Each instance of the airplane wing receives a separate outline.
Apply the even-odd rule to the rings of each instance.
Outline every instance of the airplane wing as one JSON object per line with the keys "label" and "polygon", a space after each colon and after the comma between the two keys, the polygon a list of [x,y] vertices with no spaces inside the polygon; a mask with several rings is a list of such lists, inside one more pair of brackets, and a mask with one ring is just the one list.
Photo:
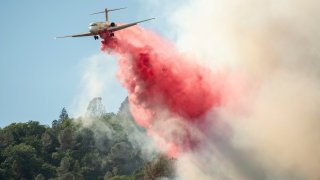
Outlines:
{"label": "airplane wing", "polygon": [[81,33],[83,34],[78,34],[63,36],[57,37],[55,38],[60,38],[73,37],[79,37],[90,36],[94,36],[97,34],[89,33]]}
{"label": "airplane wing", "polygon": [[148,19],[144,20],[131,23],[119,26],[113,27],[107,29],[108,31],[113,32],[127,28],[138,24],[139,23],[152,20],[156,18],[150,18],[152,19]]}

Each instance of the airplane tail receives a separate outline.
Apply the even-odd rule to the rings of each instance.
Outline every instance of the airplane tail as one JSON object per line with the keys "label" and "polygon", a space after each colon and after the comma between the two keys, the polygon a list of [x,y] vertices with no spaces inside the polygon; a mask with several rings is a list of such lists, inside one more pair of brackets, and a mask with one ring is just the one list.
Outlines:
{"label": "airplane tail", "polygon": [[105,13],[106,21],[109,21],[108,13],[111,11],[122,10],[123,9],[127,9],[125,7],[123,8],[111,9],[107,9],[106,7],[105,11],[98,12],[90,14],[91,15],[100,14],[101,13]]}

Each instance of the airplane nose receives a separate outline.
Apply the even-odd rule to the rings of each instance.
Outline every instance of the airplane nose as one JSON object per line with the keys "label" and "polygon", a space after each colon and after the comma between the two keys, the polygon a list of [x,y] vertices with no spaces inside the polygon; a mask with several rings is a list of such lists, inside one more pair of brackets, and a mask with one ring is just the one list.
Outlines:
{"label": "airplane nose", "polygon": [[91,33],[95,33],[96,32],[96,28],[95,27],[89,26],[89,30]]}

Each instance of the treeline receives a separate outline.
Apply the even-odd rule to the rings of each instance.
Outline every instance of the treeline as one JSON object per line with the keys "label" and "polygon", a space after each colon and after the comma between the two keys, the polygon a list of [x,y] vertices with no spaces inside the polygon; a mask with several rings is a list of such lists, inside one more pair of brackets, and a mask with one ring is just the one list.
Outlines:
{"label": "treeline", "polygon": [[146,136],[144,130],[137,126],[134,122],[128,110],[128,105],[126,100],[122,105],[118,113],[106,113],[101,102],[101,98],[95,98],[90,102],[86,116],[78,119],[70,118],[65,108],[63,108],[58,120],[54,120],[51,127],[42,125],[35,121],[30,121],[26,123],[14,123],[0,130],[0,179],[8,180],[13,179],[30,179],[43,180],[47,179],[58,180],[81,180],[85,179],[110,180],[133,180],[145,179],[150,180],[163,177],[170,178],[174,178],[174,160],[158,153],[146,154],[139,143],[134,141],[139,141],[132,137]]}

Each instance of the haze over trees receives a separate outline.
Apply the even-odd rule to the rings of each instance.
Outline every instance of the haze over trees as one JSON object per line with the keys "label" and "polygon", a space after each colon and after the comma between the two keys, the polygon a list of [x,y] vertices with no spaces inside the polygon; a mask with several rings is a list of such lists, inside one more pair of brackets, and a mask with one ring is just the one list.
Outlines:
{"label": "haze over trees", "polygon": [[94,98],[89,104],[86,115],[76,119],[69,117],[67,110],[63,108],[58,119],[53,121],[51,127],[42,125],[35,121],[30,121],[26,123],[14,123],[0,130],[0,179],[31,179],[42,180],[46,179],[59,180],[79,180],[90,179],[104,180],[108,179],[115,180],[123,180],[146,179],[150,180],[164,177],[169,178],[174,178],[174,160],[167,157],[156,152],[149,153],[142,148],[147,142],[140,142],[139,137],[146,136],[145,131],[136,125],[128,110],[128,103],[126,99],[122,104],[118,113],[106,113],[105,109],[100,98]]}

